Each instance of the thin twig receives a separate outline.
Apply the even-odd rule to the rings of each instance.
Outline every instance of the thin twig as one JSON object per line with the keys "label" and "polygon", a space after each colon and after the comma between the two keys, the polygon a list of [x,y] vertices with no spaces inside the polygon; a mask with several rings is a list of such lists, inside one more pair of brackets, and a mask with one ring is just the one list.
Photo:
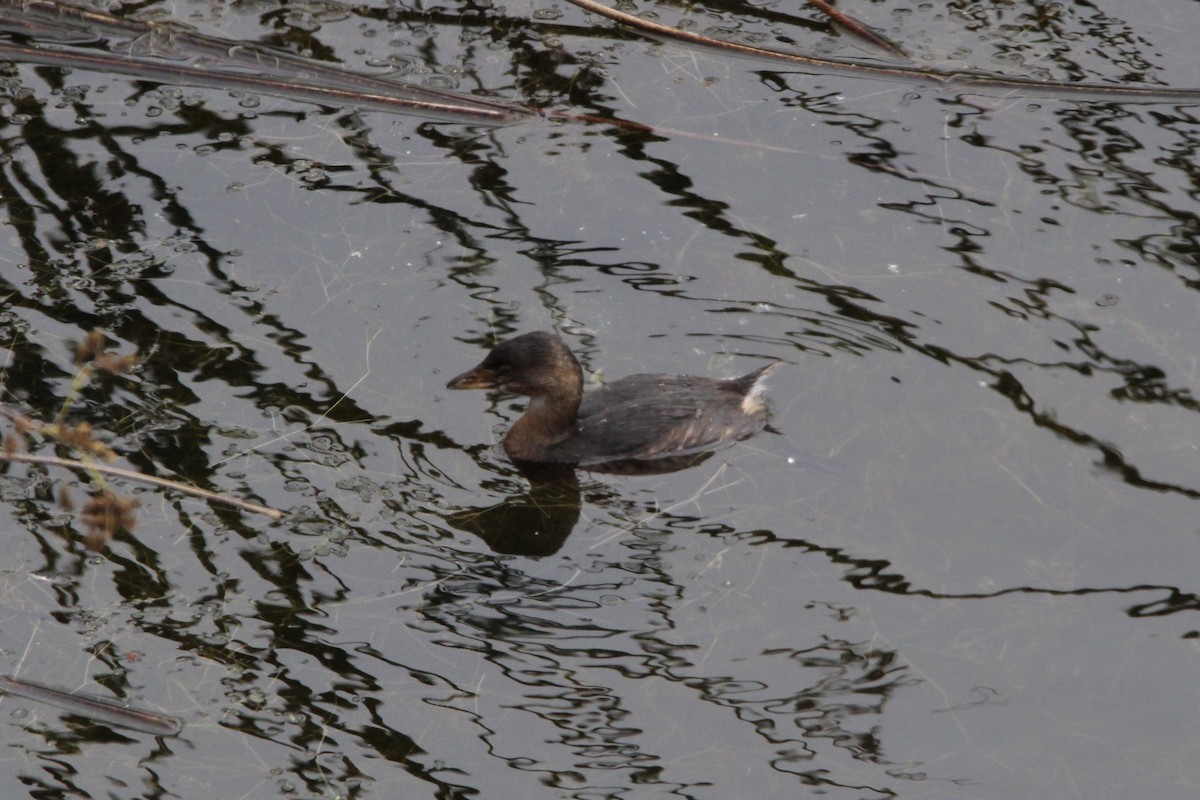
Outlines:
{"label": "thin twig", "polygon": [[[403,111],[497,124],[510,123],[539,116],[536,110],[512,103],[423,87],[400,80],[378,77],[335,68],[290,53],[195,33],[182,26],[116,17],[94,10],[46,0],[0,0],[0,31],[21,34],[19,41],[0,41],[0,59],[127,74],[145,80],[264,92],[273,95],[392,111]],[[99,37],[110,36],[128,42],[129,52],[123,53],[75,47],[55,41],[64,28]],[[186,63],[169,59],[186,54]],[[242,69],[213,69],[209,64]]]}
{"label": "thin twig", "polygon": [[1029,78],[1009,77],[973,70],[944,71],[931,68],[875,65],[792,53],[715,39],[685,30],[678,29],[616,10],[593,0],[567,0],[572,4],[655,37],[684,42],[740,55],[861,75],[910,80],[929,80],[946,85],[967,88],[986,88],[1042,94],[1068,93],[1074,96],[1088,95],[1096,99],[1129,99],[1153,102],[1200,99],[1200,88],[1180,89],[1088,83],[1045,82]]}
{"label": "thin twig", "polygon": [[909,56],[902,48],[863,23],[847,15],[824,0],[807,0],[810,4],[831,18],[834,23],[869,43],[908,60]]}
{"label": "thin twig", "polygon": [[101,473],[171,489],[200,498],[226,504],[250,512],[266,516],[274,520],[282,519],[285,515],[284,511],[260,505],[172,480],[149,475],[121,468],[93,462],[87,462],[50,456],[21,453],[0,453],[0,460],[42,464],[70,468],[78,468]]}
{"label": "thin twig", "polygon": [[137,708],[131,708],[119,702],[84,694],[79,694],[10,676],[0,676],[0,692],[50,704],[74,714],[102,723],[120,726],[141,732],[162,736],[175,736],[183,730],[183,723],[180,719]]}

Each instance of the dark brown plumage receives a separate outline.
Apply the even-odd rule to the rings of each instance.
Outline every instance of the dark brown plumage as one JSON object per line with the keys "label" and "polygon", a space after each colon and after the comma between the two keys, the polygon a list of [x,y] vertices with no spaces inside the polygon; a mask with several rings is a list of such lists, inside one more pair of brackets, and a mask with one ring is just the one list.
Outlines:
{"label": "dark brown plumage", "polygon": [[566,345],[552,333],[538,332],[518,336],[494,347],[479,365],[449,381],[447,389],[495,389],[532,398],[528,407],[504,437],[503,448],[514,461],[593,465],[616,461],[647,461],[702,453],[752,435],[762,429],[770,415],[763,398],[763,378],[779,364],[775,362],[739,378],[720,380],[691,376],[640,374],[604,384],[584,395],[582,369]]}

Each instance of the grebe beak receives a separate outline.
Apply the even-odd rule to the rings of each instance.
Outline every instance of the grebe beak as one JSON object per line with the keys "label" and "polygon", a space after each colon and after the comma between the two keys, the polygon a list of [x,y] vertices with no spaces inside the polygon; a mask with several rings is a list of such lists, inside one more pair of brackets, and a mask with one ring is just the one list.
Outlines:
{"label": "grebe beak", "polygon": [[454,390],[479,389],[493,389],[498,387],[498,380],[495,371],[480,365],[457,376],[447,383],[446,388]]}

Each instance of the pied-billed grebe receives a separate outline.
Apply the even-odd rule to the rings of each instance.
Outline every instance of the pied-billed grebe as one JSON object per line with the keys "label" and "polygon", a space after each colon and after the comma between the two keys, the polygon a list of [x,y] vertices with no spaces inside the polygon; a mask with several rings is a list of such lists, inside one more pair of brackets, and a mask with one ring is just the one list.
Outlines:
{"label": "pied-billed grebe", "polygon": [[532,398],[527,409],[506,434],[502,446],[513,461],[591,465],[617,461],[647,461],[701,453],[749,436],[764,428],[768,415],[762,380],[779,361],[738,378],[720,380],[691,376],[639,374],[608,383],[584,394],[581,367],[567,346],[554,333],[536,332],[515,337],[496,346],[479,365],[449,381],[448,389],[495,389]]}

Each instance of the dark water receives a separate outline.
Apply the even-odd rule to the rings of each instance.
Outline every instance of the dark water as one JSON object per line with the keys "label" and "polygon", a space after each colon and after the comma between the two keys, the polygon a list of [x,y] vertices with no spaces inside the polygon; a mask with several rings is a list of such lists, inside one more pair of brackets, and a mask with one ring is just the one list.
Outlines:
{"label": "dark water", "polygon": [[[0,673],[116,697],[184,719],[181,735],[156,739],[15,698],[0,700],[3,784],[31,797],[944,798],[1187,797],[1200,780],[1197,755],[1198,362],[1197,104],[948,90],[921,82],[856,77],[650,42],[568,5],[192,4],[144,6],[212,36],[263,43],[365,72],[389,63],[409,82],[651,124],[656,133],[543,119],[497,128],[28,64],[5,67],[0,128],[0,330],[5,404],[35,418],[90,422],[128,467],[285,509],[282,523],[118,479],[110,487],[140,500],[137,525],[97,554],[84,548],[82,523],[53,502],[61,487],[83,499],[87,472],[10,463],[0,477],[5,538]],[[532,488],[492,446],[521,401],[445,391],[445,380],[475,363],[497,336],[558,328],[591,371],[737,375],[774,358],[772,430],[685,471],[646,478],[581,474],[576,484]],[[1194,4],[1147,4],[841,4],[926,62],[1050,79],[1197,87]],[[695,10],[692,29],[830,55],[882,59],[798,6]],[[72,343],[98,326],[117,352],[142,354],[137,371],[73,389]],[[32,452],[71,454],[31,434]]]}

